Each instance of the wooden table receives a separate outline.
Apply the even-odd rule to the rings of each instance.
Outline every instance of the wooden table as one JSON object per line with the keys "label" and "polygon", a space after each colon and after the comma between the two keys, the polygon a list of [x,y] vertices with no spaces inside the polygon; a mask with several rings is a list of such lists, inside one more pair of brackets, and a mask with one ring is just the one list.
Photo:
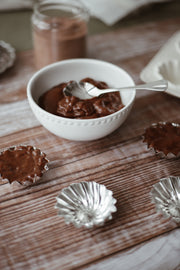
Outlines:
{"label": "wooden table", "polygon": [[[135,104],[127,120],[120,128],[110,135],[102,139],[90,142],[78,142],[68,141],[51,134],[39,124],[31,111],[26,98],[26,85],[29,79],[35,71],[33,64],[33,51],[27,51],[18,54],[15,66],[0,77],[0,120],[1,150],[13,145],[28,144],[36,146],[46,153],[50,163],[50,169],[44,176],[41,181],[32,187],[23,187],[1,183],[0,190],[0,269],[5,270],[38,269],[70,269],[107,270],[111,269],[136,270],[165,270],[180,269],[180,231],[177,224],[170,219],[165,219],[157,213],[149,195],[152,186],[162,178],[171,175],[180,176],[180,160],[159,159],[153,152],[149,151],[142,141],[143,130],[152,123],[162,121],[180,122],[180,100],[168,94],[142,91],[137,93]],[[106,60],[122,67],[132,75],[136,83],[140,82],[139,73],[152,57],[171,36],[179,30],[180,19],[175,19],[145,24],[89,37],[88,44],[88,57]],[[82,181],[95,181],[112,190],[117,201],[117,212],[113,215],[113,219],[109,221],[102,227],[91,229],[77,229],[70,225],[66,225],[63,219],[57,216],[57,212],[54,208],[57,196],[61,189],[72,183],[76,183]]]}

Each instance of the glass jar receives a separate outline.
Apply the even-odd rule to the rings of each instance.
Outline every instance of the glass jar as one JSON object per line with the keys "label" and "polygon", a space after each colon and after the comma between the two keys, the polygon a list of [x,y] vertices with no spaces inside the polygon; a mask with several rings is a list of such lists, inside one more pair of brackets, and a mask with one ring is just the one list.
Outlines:
{"label": "glass jar", "polygon": [[47,65],[60,60],[74,58],[82,58],[86,56],[86,48],[87,26],[89,15],[86,9],[79,1],[75,0],[43,0],[35,5],[34,10],[32,17],[33,38],[34,46],[35,60],[35,64],[37,69],[41,68]]}

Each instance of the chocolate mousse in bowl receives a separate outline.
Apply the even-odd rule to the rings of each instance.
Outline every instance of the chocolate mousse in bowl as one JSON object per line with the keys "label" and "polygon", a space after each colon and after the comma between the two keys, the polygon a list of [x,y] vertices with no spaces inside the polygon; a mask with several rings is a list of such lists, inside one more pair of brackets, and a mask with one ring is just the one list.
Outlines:
{"label": "chocolate mousse in bowl", "polygon": [[[64,93],[64,89],[69,82],[65,82],[57,85],[53,87],[40,96],[38,103],[39,103],[40,107],[48,112],[58,116],[74,119],[91,119],[103,117],[112,114],[116,112],[124,107],[119,92],[108,93],[100,95],[101,96],[90,98],[92,99],[87,99],[83,100],[74,96],[68,96]],[[81,80],[81,82],[88,82],[95,86],[99,89],[105,89],[109,88],[106,82],[98,81],[88,77]]]}
{"label": "chocolate mousse in bowl", "polygon": [[84,58],[86,55],[87,22],[89,17],[87,10],[85,8],[79,1],[67,0],[51,1],[43,0],[34,6],[34,12],[32,16],[32,20],[33,36],[34,45],[35,63],[37,70],[51,63],[65,59],[76,58]]}
{"label": "chocolate mousse in bowl", "polygon": [[111,133],[121,126],[129,114],[134,103],[136,91],[131,90],[127,91],[112,93],[101,94],[98,98],[84,99],[83,100],[71,95],[66,95],[63,89],[70,81],[74,80],[77,82],[85,80],[94,84],[101,89],[109,87],[134,85],[133,80],[127,72],[119,67],[107,62],[99,60],[84,58],[86,59],[70,59],[51,64],[35,73],[30,80],[27,86],[27,95],[30,107],[41,124],[48,130],[55,135],[65,139],[76,141],[90,141],[99,139],[104,137]]}

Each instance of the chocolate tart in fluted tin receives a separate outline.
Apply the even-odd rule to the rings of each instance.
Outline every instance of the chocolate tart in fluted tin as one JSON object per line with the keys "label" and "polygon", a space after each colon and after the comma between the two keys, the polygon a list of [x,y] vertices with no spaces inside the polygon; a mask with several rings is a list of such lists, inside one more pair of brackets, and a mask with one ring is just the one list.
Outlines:
{"label": "chocolate tart in fluted tin", "polygon": [[11,184],[12,183],[18,183],[22,185],[28,185],[36,183],[42,176],[45,171],[48,170],[48,160],[45,153],[41,152],[41,150],[37,148],[30,145],[22,145],[18,146],[14,146],[9,148],[5,150],[0,153],[0,180],[7,181]]}
{"label": "chocolate tart in fluted tin", "polygon": [[145,142],[146,143],[148,148],[153,149],[158,156],[162,158],[176,158],[180,157],[180,124],[178,123],[162,122],[158,122],[160,123],[155,123],[150,126],[150,127],[146,128],[145,132],[143,135],[143,142]]}
{"label": "chocolate tart in fluted tin", "polygon": [[112,213],[117,211],[115,206],[116,200],[112,195],[112,191],[108,190],[104,185],[93,182],[81,182],[72,184],[68,187],[63,189],[56,199],[57,199],[57,203],[55,207],[58,209],[58,215],[64,218],[66,224],[72,223],[75,227],[79,228],[80,227],[91,228],[94,226],[99,226],[103,225],[105,221],[112,219]]}

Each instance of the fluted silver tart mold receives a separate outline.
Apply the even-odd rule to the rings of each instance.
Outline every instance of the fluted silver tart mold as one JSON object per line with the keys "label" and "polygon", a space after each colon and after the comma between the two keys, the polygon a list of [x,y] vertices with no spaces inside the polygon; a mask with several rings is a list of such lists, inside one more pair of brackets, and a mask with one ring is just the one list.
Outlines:
{"label": "fluted silver tart mold", "polygon": [[95,182],[81,182],[72,184],[68,187],[63,189],[56,199],[57,199],[57,203],[55,207],[58,211],[58,215],[64,218],[66,224],[72,223],[76,228],[82,227],[91,228],[94,226],[99,226],[103,225],[106,220],[112,219],[112,213],[117,211],[115,205],[116,201],[113,197],[112,191],[108,190],[105,186],[101,184],[101,185]]}
{"label": "fluted silver tart mold", "polygon": [[175,221],[179,223],[180,221],[180,177],[178,176],[169,176],[169,177],[161,179],[160,182],[156,183],[153,187],[150,193],[152,200],[156,207],[157,212],[162,213],[164,217],[168,218],[170,217]]}
{"label": "fluted silver tart mold", "polygon": [[7,69],[13,65],[15,60],[15,49],[9,44],[1,40],[0,41],[0,73],[2,73]]}

